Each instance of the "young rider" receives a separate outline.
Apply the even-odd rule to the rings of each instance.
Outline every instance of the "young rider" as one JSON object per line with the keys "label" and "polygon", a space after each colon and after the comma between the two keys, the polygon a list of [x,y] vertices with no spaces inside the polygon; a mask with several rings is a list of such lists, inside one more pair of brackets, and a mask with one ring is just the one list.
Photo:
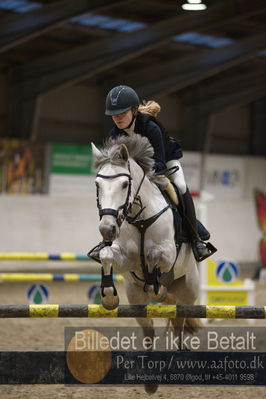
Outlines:
{"label": "young rider", "polygon": [[[154,150],[155,172],[164,174],[168,168],[172,168],[173,172],[169,177],[172,182],[177,188],[184,204],[184,218],[190,241],[195,258],[199,263],[217,250],[212,245],[201,240],[198,234],[196,224],[196,215],[193,200],[186,184],[182,167],[179,160],[182,156],[182,150],[178,142],[172,138],[168,136],[164,128],[161,124],[155,117],[160,111],[160,107],[158,103],[150,101],[145,104],[141,104],[137,93],[130,87],[123,85],[119,85],[110,90],[106,98],[106,107],[105,114],[111,116],[115,125],[108,134],[108,137],[115,137],[121,135],[140,134],[148,138]],[[100,249],[106,244],[102,243],[90,251],[88,255],[94,258],[98,258]]]}

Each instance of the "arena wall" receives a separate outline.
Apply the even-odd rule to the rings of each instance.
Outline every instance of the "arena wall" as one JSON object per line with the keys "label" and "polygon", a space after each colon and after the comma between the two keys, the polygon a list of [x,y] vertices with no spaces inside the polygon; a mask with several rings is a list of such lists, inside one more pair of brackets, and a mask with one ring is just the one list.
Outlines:
{"label": "arena wall", "polygon": [[[34,195],[30,196],[16,195],[0,195],[0,252],[33,252],[37,251],[46,252],[73,252],[84,253],[101,239],[98,230],[98,215],[96,206],[94,185],[91,181],[87,196],[71,198],[62,196],[56,197],[45,195]],[[254,188],[266,191],[266,184],[265,177],[266,159],[257,159],[245,157],[246,173],[243,199],[221,199],[217,197],[205,203],[207,214],[207,226],[211,233],[213,243],[219,250],[214,257],[216,259],[231,258],[238,262],[251,263],[259,262],[258,244],[262,234],[258,225],[254,195]],[[198,205],[200,200],[195,200]]]}

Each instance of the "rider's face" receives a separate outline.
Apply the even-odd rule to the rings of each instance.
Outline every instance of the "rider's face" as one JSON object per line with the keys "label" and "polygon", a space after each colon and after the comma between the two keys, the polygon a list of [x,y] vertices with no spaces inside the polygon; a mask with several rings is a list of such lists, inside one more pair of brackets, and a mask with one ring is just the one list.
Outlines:
{"label": "rider's face", "polygon": [[114,122],[119,129],[125,129],[129,126],[131,122],[133,117],[133,113],[132,109],[131,109],[126,112],[117,115],[113,115],[112,118]]}

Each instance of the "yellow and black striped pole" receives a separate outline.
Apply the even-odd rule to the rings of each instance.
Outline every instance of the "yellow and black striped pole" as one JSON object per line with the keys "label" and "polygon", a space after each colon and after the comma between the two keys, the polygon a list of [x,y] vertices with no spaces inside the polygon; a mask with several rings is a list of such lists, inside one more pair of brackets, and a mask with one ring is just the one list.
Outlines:
{"label": "yellow and black striped pole", "polygon": [[84,304],[80,305],[54,304],[47,304],[43,305],[0,305],[0,318],[69,318],[73,317],[92,318],[127,318],[131,317],[158,318],[205,318],[210,319],[214,318],[227,319],[266,319],[266,306],[217,306],[195,305],[121,305],[113,310],[107,310],[101,305]]}
{"label": "yellow and black striped pole", "polygon": [[[88,274],[66,273],[62,274],[46,273],[13,273],[0,273],[0,283],[7,282],[11,283],[32,282],[40,281],[45,282],[74,282],[83,281],[90,282],[101,281],[101,274]],[[114,275],[113,278],[114,281],[122,282],[123,280],[122,275]]]}
{"label": "yellow and black striped pole", "polygon": [[4,252],[0,253],[0,261],[7,261],[5,260],[12,261],[19,261],[23,260],[34,261],[41,261],[39,260],[46,261],[89,261],[90,259],[86,254],[72,253],[66,253],[68,252],[50,254],[48,253],[39,252],[23,253],[17,252],[3,253]]}

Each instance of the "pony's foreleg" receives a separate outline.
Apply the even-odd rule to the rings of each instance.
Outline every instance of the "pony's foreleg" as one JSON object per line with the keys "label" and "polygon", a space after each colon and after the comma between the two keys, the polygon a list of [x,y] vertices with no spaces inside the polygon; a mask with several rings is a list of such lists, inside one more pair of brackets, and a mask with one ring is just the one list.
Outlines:
{"label": "pony's foreleg", "polygon": [[[128,299],[130,305],[149,304],[150,300],[146,292],[144,292],[142,287],[140,287],[135,284],[125,280],[124,285]],[[153,327],[153,319],[149,318],[136,318],[136,320],[141,327],[142,328],[144,337],[150,337],[149,341],[150,345],[146,348],[148,352],[149,351],[153,350],[156,343],[155,331]],[[146,392],[150,394],[155,393],[158,387],[158,384],[145,384],[144,387]]]}
{"label": "pony's foreleg", "polygon": [[106,309],[110,310],[114,309],[118,306],[119,302],[119,297],[113,281],[113,271],[114,255],[112,250],[110,246],[105,246],[100,252],[100,258],[102,265],[102,279],[101,284],[102,304]]}
{"label": "pony's foreleg", "polygon": [[[164,248],[160,245],[151,245],[148,249],[146,259],[149,272],[156,278],[156,274],[152,272],[156,269],[155,268],[159,270],[159,272],[169,272],[170,268],[173,263],[172,255],[176,248]],[[151,299],[160,302],[166,300],[167,296],[167,288],[159,283],[158,292],[156,292],[155,288],[156,282],[154,280],[153,284],[149,284],[145,287],[150,298]]]}

